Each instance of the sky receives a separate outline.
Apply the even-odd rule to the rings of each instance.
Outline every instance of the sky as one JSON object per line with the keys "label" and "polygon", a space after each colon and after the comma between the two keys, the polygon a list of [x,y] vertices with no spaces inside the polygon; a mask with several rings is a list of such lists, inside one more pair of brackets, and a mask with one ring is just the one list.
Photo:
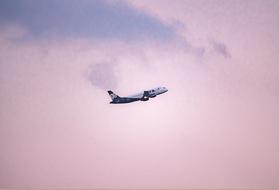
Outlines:
{"label": "sky", "polygon": [[[275,0],[172,0],[48,0],[1,0],[0,6],[0,188],[9,188],[171,188],[279,188],[279,182],[279,116],[279,74],[278,55],[279,43],[279,2]],[[170,91],[149,101],[120,105],[112,105],[107,90],[111,90],[122,97],[158,86],[165,86]]]}

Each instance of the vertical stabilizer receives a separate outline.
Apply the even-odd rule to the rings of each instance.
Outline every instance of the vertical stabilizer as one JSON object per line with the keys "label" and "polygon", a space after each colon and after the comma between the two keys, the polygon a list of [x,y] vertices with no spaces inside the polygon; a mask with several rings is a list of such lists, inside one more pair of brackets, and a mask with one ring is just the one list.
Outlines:
{"label": "vertical stabilizer", "polygon": [[110,90],[109,89],[108,93],[110,96],[113,102],[117,97],[118,99],[118,96]]}

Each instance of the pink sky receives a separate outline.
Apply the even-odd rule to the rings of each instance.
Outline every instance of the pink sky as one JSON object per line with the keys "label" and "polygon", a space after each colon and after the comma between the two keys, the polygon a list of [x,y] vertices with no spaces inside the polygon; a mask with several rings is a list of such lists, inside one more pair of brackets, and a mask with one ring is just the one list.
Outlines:
{"label": "pink sky", "polygon": [[[175,37],[166,40],[154,39],[128,41],[116,38],[76,36],[29,37],[35,34],[30,28],[16,22],[0,22],[0,187],[7,188],[279,188],[279,182],[279,101],[279,68],[278,63],[279,35],[279,2],[270,0],[238,1],[233,0],[211,1],[178,1],[133,0],[125,2],[128,7],[137,14],[147,15],[174,31]],[[106,91],[108,87],[120,95],[128,95],[157,86],[166,86],[170,91],[147,102],[140,102],[124,105],[109,105],[110,99]],[[144,18],[143,23],[147,22],[146,29],[157,31],[155,20],[149,23],[148,18]],[[107,1],[104,5],[117,9],[120,1]],[[132,32],[124,26],[123,31]]]}

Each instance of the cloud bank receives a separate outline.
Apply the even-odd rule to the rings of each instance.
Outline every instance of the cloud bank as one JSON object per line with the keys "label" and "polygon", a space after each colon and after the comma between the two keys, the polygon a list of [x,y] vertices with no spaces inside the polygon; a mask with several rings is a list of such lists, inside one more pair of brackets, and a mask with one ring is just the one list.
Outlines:
{"label": "cloud bank", "polygon": [[78,1],[74,0],[70,1],[61,1],[53,0],[47,1],[25,0],[19,0],[15,1],[0,1],[0,22],[3,24],[12,22],[25,28],[31,33],[32,37],[38,38],[57,37],[83,38],[104,39],[138,40],[151,39],[156,39],[165,40],[173,38],[175,34],[172,28],[160,22],[155,18],[139,11],[130,6],[126,3],[122,2],[115,4],[110,4],[103,1],[95,0],[91,1],[85,0]]}

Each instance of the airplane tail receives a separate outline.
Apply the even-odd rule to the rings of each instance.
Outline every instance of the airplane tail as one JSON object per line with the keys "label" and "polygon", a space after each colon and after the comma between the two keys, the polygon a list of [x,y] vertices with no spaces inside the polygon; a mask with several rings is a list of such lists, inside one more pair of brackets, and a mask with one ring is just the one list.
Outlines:
{"label": "airplane tail", "polygon": [[114,93],[110,90],[108,91],[107,91],[110,96],[113,102],[116,98],[120,97]]}

